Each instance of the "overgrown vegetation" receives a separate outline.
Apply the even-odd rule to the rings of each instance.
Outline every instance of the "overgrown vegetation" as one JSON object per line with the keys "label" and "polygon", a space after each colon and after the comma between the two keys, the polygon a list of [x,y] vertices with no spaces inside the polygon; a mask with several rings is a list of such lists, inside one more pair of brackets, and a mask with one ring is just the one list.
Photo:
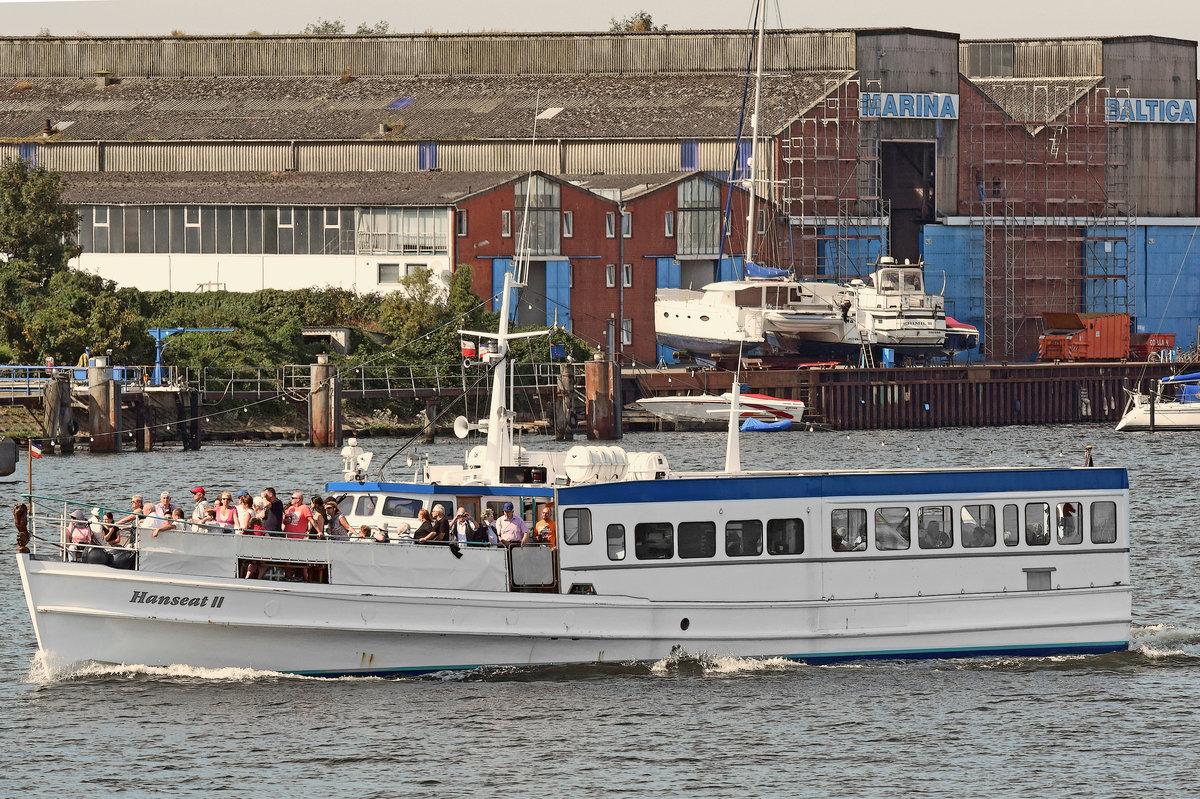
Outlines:
{"label": "overgrown vegetation", "polygon": [[[328,287],[286,291],[178,293],[138,291],[68,267],[68,261],[80,252],[71,237],[77,227],[78,211],[62,202],[59,175],[9,159],[0,166],[0,253],[9,253],[0,263],[0,289],[7,301],[0,306],[0,362],[35,364],[50,356],[60,364],[77,362],[86,347],[95,355],[110,350],[115,364],[153,364],[154,344],[149,328],[234,328],[230,333],[183,333],[169,338],[164,361],[182,367],[227,366],[265,366],[313,363],[318,354],[330,351],[328,342],[305,340],[302,330],[307,326],[335,326],[353,329],[348,363],[398,364],[457,363],[461,357],[458,329],[496,330],[498,319],[471,290],[471,265],[458,265],[447,291],[438,287],[429,272],[421,269],[404,278],[398,291],[385,295]],[[560,330],[554,337],[574,358],[585,359],[590,351],[582,341]],[[549,359],[549,340],[539,337],[532,344],[537,360]]]}
{"label": "overgrown vegetation", "polygon": [[630,32],[635,33],[644,32],[667,31],[667,25],[654,25],[652,17],[648,12],[642,10],[623,18],[610,18],[610,32]]}

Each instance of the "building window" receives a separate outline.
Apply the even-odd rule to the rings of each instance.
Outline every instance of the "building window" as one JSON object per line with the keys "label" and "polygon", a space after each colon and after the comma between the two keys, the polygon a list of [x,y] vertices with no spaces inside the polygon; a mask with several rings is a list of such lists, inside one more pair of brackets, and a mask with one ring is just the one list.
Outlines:
{"label": "building window", "polygon": [[512,237],[512,212],[508,210],[501,210],[501,235],[504,237]]}
{"label": "building window", "polygon": [[200,208],[197,206],[185,206],[184,213],[184,221],[185,227],[200,227]]}
{"label": "building window", "polygon": [[632,344],[632,320],[627,318],[622,320],[621,333],[621,344],[627,346]]}
{"label": "building window", "polygon": [[675,219],[674,212],[670,211],[665,212],[664,227],[664,235],[668,238],[673,238],[675,234]]}
{"label": "building window", "polygon": [[702,255],[719,258],[723,214],[719,190],[716,184],[697,175],[681,183],[677,190],[676,249],[678,255]]}
{"label": "building window", "polygon": [[622,236],[625,238],[631,238],[632,234],[632,219],[631,212],[626,211],[622,213]]}
{"label": "building window", "polygon": [[615,238],[615,231],[616,217],[615,212],[607,212],[605,217],[606,227],[606,238]]}
{"label": "building window", "polygon": [[698,140],[684,140],[680,142],[680,162],[682,171],[698,171]]}
{"label": "building window", "polygon": [[539,175],[533,175],[526,181],[519,181],[514,186],[515,217],[517,229],[522,237],[522,245],[530,255],[557,255],[560,251],[560,238],[563,221],[560,185],[554,181]]}
{"label": "building window", "polygon": [[616,264],[606,264],[606,287],[612,288],[616,286]]}
{"label": "building window", "polygon": [[573,211],[564,211],[562,221],[563,221],[562,234],[564,238],[569,238],[573,237]]}
{"label": "building window", "polygon": [[592,540],[591,518],[589,509],[567,509],[563,515],[563,540],[566,545],[577,545],[590,544]]}
{"label": "building window", "polygon": [[294,212],[292,207],[282,207],[278,209],[278,227],[283,228],[294,228]]}
{"label": "building window", "polygon": [[430,141],[422,141],[418,143],[418,171],[429,171],[437,168],[437,153],[436,142]]}
{"label": "building window", "polygon": [[657,559],[672,559],[674,552],[674,532],[673,525],[669,522],[648,522],[635,524],[635,557],[640,560]]}
{"label": "building window", "polygon": [[463,209],[457,209],[455,212],[455,224],[456,236],[463,237],[468,235],[467,218],[467,210]]}
{"label": "building window", "polygon": [[378,283],[382,285],[395,285],[400,283],[400,265],[397,263],[379,263],[377,267],[378,269]]}
{"label": "building window", "polygon": [[573,264],[568,260],[567,264],[568,288],[574,288],[573,268]]}
{"label": "building window", "polygon": [[94,206],[93,211],[93,225],[98,226],[107,227],[109,224],[109,210],[107,206]]}
{"label": "building window", "polygon": [[759,209],[757,212],[757,235],[765,235],[768,228],[768,213],[766,209]]}
{"label": "building window", "polygon": [[340,208],[324,208],[324,227],[327,229],[336,229],[340,227]]}
{"label": "building window", "polygon": [[631,288],[633,284],[632,264],[624,264],[622,271],[622,285],[626,288]]}

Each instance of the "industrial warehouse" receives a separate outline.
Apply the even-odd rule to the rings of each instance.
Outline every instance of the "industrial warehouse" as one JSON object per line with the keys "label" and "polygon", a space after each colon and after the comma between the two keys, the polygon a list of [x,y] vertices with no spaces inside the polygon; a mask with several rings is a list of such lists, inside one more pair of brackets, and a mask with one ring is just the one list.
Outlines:
{"label": "industrial warehouse", "polygon": [[[328,284],[362,292],[392,290],[418,266],[444,280],[456,264],[472,263],[477,294],[494,295],[517,254],[527,191],[532,269],[517,321],[566,325],[589,341],[600,341],[610,320],[619,320],[621,354],[632,361],[657,361],[653,312],[655,290],[702,285],[740,275],[748,196],[747,66],[754,40],[744,31],[370,36],[11,38],[0,40],[0,157],[20,158],[64,173],[67,200],[81,206],[79,268],[143,289],[243,291]],[[1129,313],[1139,332],[1173,334],[1178,347],[1195,347],[1200,290],[1197,230],[1196,42],[1150,36],[965,42],[951,33],[906,28],[776,32],[767,37],[759,119],[763,207],[755,216],[756,262],[793,271],[799,279],[851,280],[870,274],[880,254],[925,265],[925,285],[945,295],[945,313],[982,330],[982,356],[995,361],[1029,360],[1036,352],[1046,313]]]}

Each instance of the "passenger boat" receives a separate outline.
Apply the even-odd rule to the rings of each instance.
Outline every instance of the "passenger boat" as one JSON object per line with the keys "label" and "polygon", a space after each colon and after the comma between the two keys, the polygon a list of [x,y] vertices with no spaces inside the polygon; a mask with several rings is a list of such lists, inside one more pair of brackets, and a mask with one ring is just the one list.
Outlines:
{"label": "passenger boat", "polygon": [[[1130,614],[1128,478],[1121,468],[1063,468],[745,472],[740,467],[736,423],[741,411],[737,385],[730,406],[729,447],[722,472],[674,471],[661,454],[591,446],[536,453],[515,445],[507,387],[507,357],[512,340],[503,311],[498,334],[465,334],[494,338],[492,398],[485,440],[456,465],[415,464],[413,480],[369,481],[351,457],[347,475],[326,485],[352,523],[390,519],[400,528],[437,503],[478,513],[511,502],[527,520],[548,506],[558,527],[558,545],[513,547],[420,545],[400,535],[387,543],[167,531],[154,538],[136,529],[129,554],[118,563],[103,548],[69,543],[67,512],[75,503],[36,497],[36,512],[17,526],[53,540],[15,556],[39,648],[50,666],[79,662],[250,668],[315,675],[377,675],[492,666],[656,660],[678,652],[810,660],[1105,652],[1128,647]],[[505,278],[504,303],[517,280]]]}
{"label": "passenger boat", "polygon": [[[641,399],[632,404],[665,420],[673,422],[727,422],[733,399],[731,391],[720,395],[707,394],[651,397]],[[804,401],[778,398],[767,394],[740,394],[739,419],[754,418],[767,421],[787,420],[799,421],[805,409]]]}
{"label": "passenger boat", "polygon": [[1144,431],[1153,429],[1176,430],[1200,430],[1200,371],[1187,374],[1168,376],[1159,381],[1152,394],[1130,391],[1125,413],[1116,426],[1116,431]]}

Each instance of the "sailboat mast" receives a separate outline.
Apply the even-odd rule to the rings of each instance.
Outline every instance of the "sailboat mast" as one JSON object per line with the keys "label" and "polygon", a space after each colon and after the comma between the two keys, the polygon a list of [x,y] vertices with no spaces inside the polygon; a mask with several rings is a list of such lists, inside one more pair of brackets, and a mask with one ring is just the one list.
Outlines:
{"label": "sailboat mast", "polygon": [[759,0],[756,12],[757,28],[755,40],[756,56],[756,70],[753,112],[751,118],[751,149],[749,167],[749,193],[747,223],[747,243],[745,260],[747,264],[753,262],[756,227],[756,208],[759,150],[759,126],[760,98],[763,69],[763,50],[765,23],[765,0]]}

